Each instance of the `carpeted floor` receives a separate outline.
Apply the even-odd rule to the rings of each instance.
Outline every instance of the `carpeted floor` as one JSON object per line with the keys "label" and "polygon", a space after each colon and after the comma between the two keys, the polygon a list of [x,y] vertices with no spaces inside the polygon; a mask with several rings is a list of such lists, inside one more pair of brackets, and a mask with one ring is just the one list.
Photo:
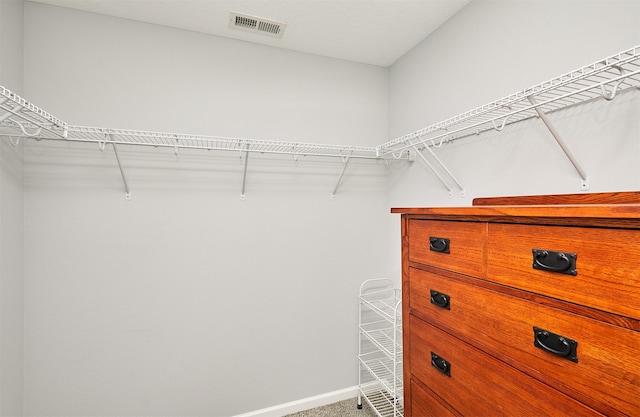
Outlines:
{"label": "carpeted floor", "polygon": [[357,398],[353,398],[324,406],[287,415],[286,417],[376,417],[376,414],[363,399],[363,409],[357,409]]}

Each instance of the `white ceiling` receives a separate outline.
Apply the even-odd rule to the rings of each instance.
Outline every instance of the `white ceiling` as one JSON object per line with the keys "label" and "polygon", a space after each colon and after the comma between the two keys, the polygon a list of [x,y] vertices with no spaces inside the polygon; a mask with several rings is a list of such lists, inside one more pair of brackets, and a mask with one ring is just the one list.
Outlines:
{"label": "white ceiling", "polygon": [[[199,32],[335,58],[388,67],[472,0],[27,0],[58,6]],[[287,23],[282,39],[232,29],[229,24],[230,11],[234,11]]]}

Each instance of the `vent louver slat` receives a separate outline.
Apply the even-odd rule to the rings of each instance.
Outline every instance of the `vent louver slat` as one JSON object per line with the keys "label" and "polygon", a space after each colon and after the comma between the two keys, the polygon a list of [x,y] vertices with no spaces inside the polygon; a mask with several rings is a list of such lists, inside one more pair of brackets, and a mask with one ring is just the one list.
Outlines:
{"label": "vent louver slat", "polygon": [[257,20],[241,16],[236,16],[235,21],[235,25],[238,26],[245,28],[249,28],[254,29],[257,25]]}
{"label": "vent louver slat", "polygon": [[255,33],[277,38],[281,38],[286,25],[286,23],[254,16],[253,16],[231,11],[230,14],[230,27],[236,29]]}
{"label": "vent louver slat", "polygon": [[271,33],[277,35],[278,34],[280,30],[280,26],[275,24],[264,22],[260,22],[258,28],[258,30]]}

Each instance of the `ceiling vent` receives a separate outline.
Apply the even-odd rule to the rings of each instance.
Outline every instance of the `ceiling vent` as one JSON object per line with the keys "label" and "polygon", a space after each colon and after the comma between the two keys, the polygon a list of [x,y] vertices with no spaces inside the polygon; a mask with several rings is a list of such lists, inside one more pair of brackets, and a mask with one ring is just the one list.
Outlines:
{"label": "ceiling vent", "polygon": [[230,25],[232,28],[278,38],[282,38],[283,33],[286,26],[286,23],[240,13],[232,11],[230,13]]}

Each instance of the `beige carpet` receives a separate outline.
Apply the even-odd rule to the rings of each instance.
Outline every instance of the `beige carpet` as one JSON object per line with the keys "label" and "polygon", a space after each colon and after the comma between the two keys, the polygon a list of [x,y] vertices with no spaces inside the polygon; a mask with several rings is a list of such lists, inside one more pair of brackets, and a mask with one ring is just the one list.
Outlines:
{"label": "beige carpet", "polygon": [[357,398],[353,398],[328,405],[287,415],[286,417],[376,417],[376,414],[364,400],[362,409],[357,409]]}

